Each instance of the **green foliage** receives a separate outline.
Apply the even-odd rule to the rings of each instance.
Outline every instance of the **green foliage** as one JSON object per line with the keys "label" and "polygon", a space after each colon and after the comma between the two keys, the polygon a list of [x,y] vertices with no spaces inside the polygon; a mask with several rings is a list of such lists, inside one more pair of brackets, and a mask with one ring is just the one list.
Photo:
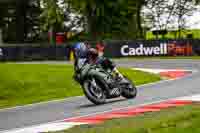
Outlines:
{"label": "green foliage", "polygon": [[195,0],[195,4],[200,4],[200,0]]}
{"label": "green foliage", "polygon": [[41,22],[41,26],[44,32],[45,31],[50,31],[52,33],[50,37],[50,43],[54,45],[55,43],[56,45],[56,32],[60,30],[61,29],[63,29],[64,19],[64,14],[63,10],[59,7],[58,0],[41,0],[42,4],[43,2],[43,7],[42,12],[40,16],[41,20],[42,24]]}
{"label": "green foliage", "polygon": [[[186,39],[187,39],[187,35],[190,34],[194,35],[193,36],[193,39],[199,39],[200,37],[200,30],[182,30],[180,31],[181,33],[181,38]],[[167,33],[164,37],[164,39],[177,39],[178,37],[178,31],[168,31],[168,35]],[[155,37],[152,32],[147,32],[146,35],[146,39],[151,40],[152,39],[156,39],[156,35]],[[160,34],[159,38],[161,39],[162,37]]]}
{"label": "green foliage", "polygon": [[136,19],[137,5],[139,1],[139,0],[134,1],[132,0],[108,0],[110,1],[102,0],[71,0],[70,3],[71,5],[76,11],[84,16],[86,21],[86,26],[85,30],[89,33],[94,40],[98,38],[102,38],[106,39],[108,34],[112,34],[112,38],[110,39],[132,39],[136,38],[137,29],[136,24]]}
{"label": "green foliage", "polygon": [[[84,38],[87,40],[116,39],[118,40],[123,39],[135,39],[141,36],[142,32],[140,12],[144,4],[145,0],[108,0],[110,1],[102,0],[61,0],[63,4],[70,8],[70,10],[67,10],[68,12],[72,12],[81,15],[80,22],[84,24],[84,31],[86,36],[80,38]],[[58,0],[41,0],[44,6],[42,9],[43,11],[40,17],[42,21],[42,26],[45,31],[49,30],[50,28],[54,28],[53,30],[61,28],[64,20],[64,14],[64,10],[60,8],[58,4]],[[65,15],[66,11],[65,9]],[[66,20],[69,21],[71,20]]]}
{"label": "green foliage", "polygon": [[43,6],[42,12],[43,11],[40,16],[41,19],[43,23],[42,24],[42,29],[46,31],[49,30],[50,27],[53,27],[57,29],[57,28],[61,28],[63,26],[64,18],[64,13],[62,9],[58,6],[58,0],[41,0],[43,4],[44,8]]}

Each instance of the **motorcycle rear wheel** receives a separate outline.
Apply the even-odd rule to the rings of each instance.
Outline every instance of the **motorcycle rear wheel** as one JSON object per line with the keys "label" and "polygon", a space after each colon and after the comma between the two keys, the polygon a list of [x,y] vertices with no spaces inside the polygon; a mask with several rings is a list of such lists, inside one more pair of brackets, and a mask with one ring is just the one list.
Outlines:
{"label": "motorcycle rear wheel", "polygon": [[126,98],[129,99],[135,98],[137,95],[137,89],[135,85],[132,81],[125,77],[125,78],[129,83],[130,84],[125,84],[125,87],[122,88],[122,92],[121,95]]}

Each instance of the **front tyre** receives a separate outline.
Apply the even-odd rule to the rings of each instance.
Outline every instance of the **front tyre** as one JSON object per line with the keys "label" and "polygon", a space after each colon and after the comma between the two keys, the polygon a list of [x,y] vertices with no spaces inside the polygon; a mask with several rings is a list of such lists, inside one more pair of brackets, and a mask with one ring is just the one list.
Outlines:
{"label": "front tyre", "polygon": [[124,79],[126,80],[130,83],[125,83],[123,86],[121,95],[126,98],[128,99],[135,98],[137,94],[137,89],[133,82],[130,80],[126,78]]}
{"label": "front tyre", "polygon": [[100,83],[100,81],[98,81],[93,78],[94,79],[89,79],[84,81],[83,84],[83,90],[86,97],[92,102],[97,105],[102,104],[104,104],[106,101],[106,96],[102,86],[103,83]]}

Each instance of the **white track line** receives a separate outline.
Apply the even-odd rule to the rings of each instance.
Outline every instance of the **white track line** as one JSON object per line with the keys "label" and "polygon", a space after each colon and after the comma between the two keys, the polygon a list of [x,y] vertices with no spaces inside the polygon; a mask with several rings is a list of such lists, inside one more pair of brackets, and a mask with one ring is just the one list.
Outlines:
{"label": "white track line", "polygon": [[199,102],[200,100],[200,95],[194,95],[190,96],[187,96],[175,99],[178,100],[190,100],[194,102]]}
{"label": "white track line", "polygon": [[193,70],[179,69],[157,69],[143,68],[133,68],[133,70],[137,70],[146,72],[158,74],[162,72],[164,72],[171,71],[169,72],[178,71],[191,72],[193,72]]}
{"label": "white track line", "polygon": [[35,126],[24,128],[19,129],[15,130],[12,130],[4,132],[2,133],[36,133],[47,132],[51,131],[51,132],[55,131],[59,131],[71,128],[77,125],[80,125],[84,123],[79,123],[69,122],[65,123],[67,122],[57,122],[55,123],[44,124],[36,126]]}
{"label": "white track line", "polygon": [[54,100],[41,102],[31,104],[27,104],[25,105],[12,107],[8,108],[0,109],[0,112],[3,112],[8,110],[19,109],[29,107],[33,107],[39,105],[52,103],[68,101],[76,98],[80,98],[84,96],[75,96],[73,97],[72,97],[61,99]]}

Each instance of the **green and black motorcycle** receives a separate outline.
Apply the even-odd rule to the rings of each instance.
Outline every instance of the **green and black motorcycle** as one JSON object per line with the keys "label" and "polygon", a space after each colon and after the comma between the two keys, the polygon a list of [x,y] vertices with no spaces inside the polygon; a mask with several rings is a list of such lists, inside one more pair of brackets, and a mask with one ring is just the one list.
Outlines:
{"label": "green and black motorcycle", "polygon": [[113,74],[113,69],[117,70],[116,69],[116,68],[117,67],[113,68],[113,62],[112,62],[108,59],[104,59],[104,62],[101,64],[97,64],[93,65],[88,63],[79,63],[84,61],[77,60],[75,64],[75,73],[74,77],[77,82],[82,86],[85,96],[92,102],[97,105],[106,103],[106,99],[116,98],[122,96],[128,99],[135,98],[137,94],[137,90],[133,82],[126,77],[124,76],[120,76],[119,78],[118,74],[114,73]]}

